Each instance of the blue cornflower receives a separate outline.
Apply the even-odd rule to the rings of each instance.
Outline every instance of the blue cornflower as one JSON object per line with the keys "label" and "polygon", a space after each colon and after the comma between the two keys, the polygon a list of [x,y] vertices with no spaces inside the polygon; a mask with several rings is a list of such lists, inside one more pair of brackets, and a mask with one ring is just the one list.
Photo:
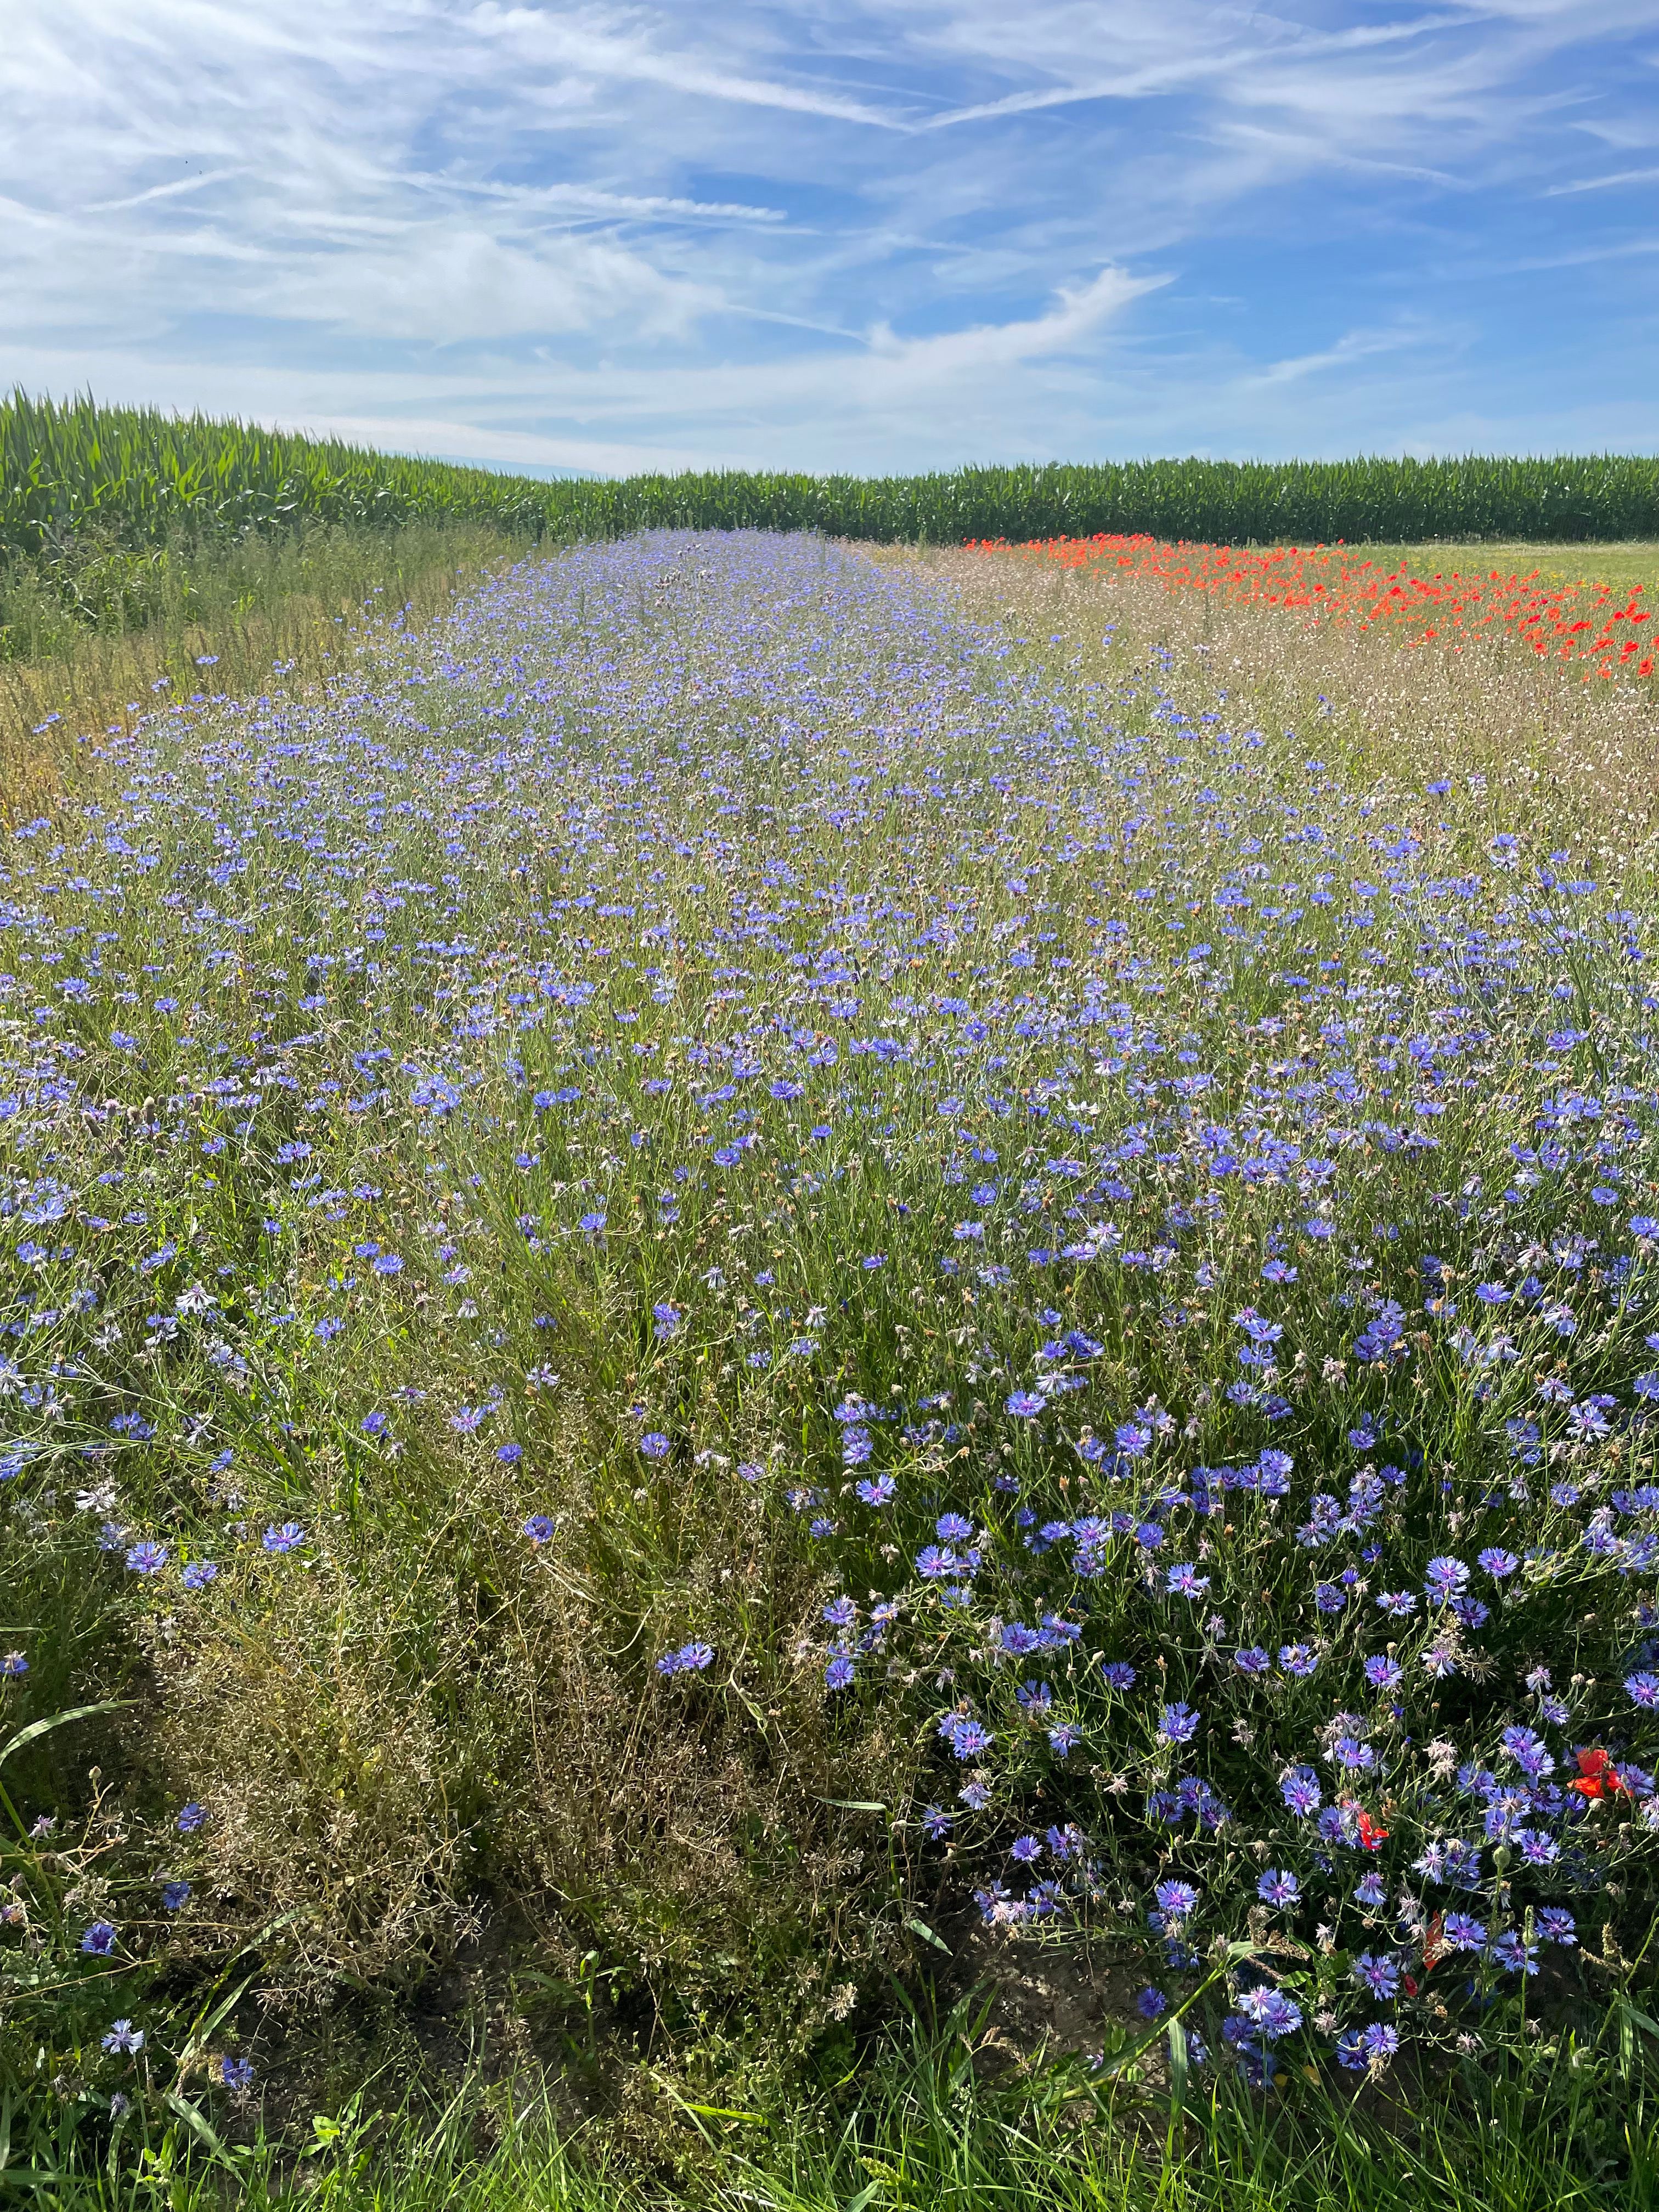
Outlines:
{"label": "blue cornflower", "polygon": [[1283,1778],[1280,1785],[1283,1800],[1287,1808],[1298,1817],[1306,1817],[1317,1810],[1322,1802],[1322,1796],[1316,1775],[1312,1768],[1305,1765],[1297,1768]]}
{"label": "blue cornflower", "polygon": [[1149,2021],[1157,2021],[1168,2009],[1168,2000],[1161,1991],[1155,1987],[1149,1985],[1139,1991],[1135,2001],[1137,2010],[1142,2018]]}
{"label": "blue cornflower", "polygon": [[1164,1707],[1158,1729],[1159,1737],[1173,1745],[1186,1743],[1195,1735],[1200,1717],[1198,1712],[1183,1703],[1173,1703]]}
{"label": "blue cornflower", "polygon": [[112,1954],[117,1936],[117,1929],[112,1923],[101,1918],[92,1923],[82,1935],[79,1948],[83,1954],[106,1958]]}
{"label": "blue cornflower", "polygon": [[1642,1669],[1625,1678],[1624,1686],[1632,1702],[1639,1707],[1650,1710],[1659,1707],[1659,1674]]}
{"label": "blue cornflower", "polygon": [[143,2032],[135,2028],[129,2018],[120,2018],[113,2021],[111,2029],[101,2038],[101,2047],[107,2052],[116,2055],[134,2055],[143,2049],[145,2039]]}
{"label": "blue cornflower", "polygon": [[890,1501],[897,1489],[896,1479],[890,1474],[884,1474],[872,1478],[861,1480],[855,1486],[855,1495],[866,1504],[878,1507]]}
{"label": "blue cornflower", "polygon": [[642,1455],[648,1459],[658,1460],[667,1456],[672,1448],[669,1437],[661,1432],[648,1431],[641,1437],[640,1448]]}
{"label": "blue cornflower", "polygon": [[1017,1418],[1027,1419],[1040,1415],[1045,1409],[1046,1401],[1039,1393],[1018,1389],[1009,1395],[1006,1401],[1006,1412]]}
{"label": "blue cornflower", "polygon": [[854,1665],[851,1658],[843,1654],[836,1654],[829,1660],[824,1671],[824,1677],[827,1687],[832,1691],[839,1691],[850,1686],[854,1680]]}
{"label": "blue cornflower", "polygon": [[661,1674],[669,1675],[685,1671],[703,1671],[712,1663],[714,1655],[712,1646],[702,1641],[692,1641],[658,1659],[655,1668]]}
{"label": "blue cornflower", "polygon": [[1486,1939],[1486,1927],[1470,1916],[1449,1911],[1444,1917],[1442,1925],[1441,1940],[1447,1949],[1453,1952],[1483,1950]]}
{"label": "blue cornflower", "polygon": [[1352,1970],[1354,1979],[1380,1999],[1391,1999],[1397,1995],[1400,1984],[1399,1968],[1395,1960],[1389,1956],[1364,1952],[1354,1959]]}
{"label": "blue cornflower", "polygon": [[307,1540],[307,1533],[302,1526],[294,1522],[289,1522],[278,1526],[267,1526],[262,1539],[263,1547],[266,1553],[274,1554],[285,1553],[301,1547]]}
{"label": "blue cornflower", "polygon": [[1425,1571],[1425,1593],[1432,1601],[1443,1604],[1448,1603],[1466,1589],[1469,1580],[1469,1570],[1462,1561],[1450,1556],[1439,1556],[1431,1559]]}
{"label": "blue cornflower", "polygon": [[169,1556],[167,1548],[158,1542],[146,1540],[131,1547],[125,1555],[125,1565],[130,1571],[147,1577],[158,1573],[165,1565]]}
{"label": "blue cornflower", "polygon": [[171,1912],[178,1911],[191,1894],[192,1885],[186,1880],[168,1880],[162,1884],[161,1901],[165,1911]]}
{"label": "blue cornflower", "polygon": [[1300,1896],[1299,1878],[1291,1870],[1267,1869],[1259,1878],[1255,1893],[1262,1902],[1276,1906],[1297,1903]]}
{"label": "blue cornflower", "polygon": [[1301,2027],[1303,2016],[1298,2006],[1280,1990],[1262,1984],[1241,1992],[1238,2011],[1266,2041],[1275,2041]]}
{"label": "blue cornflower", "polygon": [[522,1533],[534,1543],[539,1545],[550,1540],[556,1532],[556,1521],[544,1513],[536,1513],[528,1516],[522,1524]]}
{"label": "blue cornflower", "polygon": [[209,1560],[190,1561],[183,1569],[181,1579],[184,1587],[189,1591],[197,1591],[204,1588],[217,1577],[218,1567],[215,1562]]}

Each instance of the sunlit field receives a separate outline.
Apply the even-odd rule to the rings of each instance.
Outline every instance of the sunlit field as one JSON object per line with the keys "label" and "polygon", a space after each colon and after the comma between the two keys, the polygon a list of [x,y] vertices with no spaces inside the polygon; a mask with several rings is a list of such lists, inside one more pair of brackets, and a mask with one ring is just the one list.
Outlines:
{"label": "sunlit field", "polygon": [[510,2123],[528,2104],[618,2179],[784,2204],[1147,2201],[1603,2204],[1647,2185],[1659,1763],[1659,1341],[1650,683],[1582,684],[1500,624],[1462,653],[1015,554],[871,552],[803,535],[660,533],[523,560],[445,616],[380,623],[309,696],[157,698],[9,840],[3,894],[5,1294],[0,2013],[12,2157],[40,2175],[185,2159],[261,2173],[260,2130],[349,2192],[368,2170],[365,2115],[471,2084],[495,2132],[444,2136],[479,2194],[564,2203],[598,2189]]}

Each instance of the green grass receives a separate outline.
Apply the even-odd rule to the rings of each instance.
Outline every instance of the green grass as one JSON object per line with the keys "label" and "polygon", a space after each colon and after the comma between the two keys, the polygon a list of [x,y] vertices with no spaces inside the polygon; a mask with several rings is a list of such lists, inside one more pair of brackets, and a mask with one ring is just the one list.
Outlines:
{"label": "green grass", "polygon": [[1650,601],[1659,600],[1659,543],[1650,539],[1589,544],[1566,550],[1559,542],[1498,538],[1489,543],[1464,541],[1365,544],[1364,556],[1385,568],[1400,564],[1413,575],[1428,576],[1460,571],[1465,574],[1488,575],[1492,570],[1524,576],[1534,571],[1548,584],[1607,583],[1621,588],[1641,585]]}
{"label": "green grass", "polygon": [[788,2110],[751,2115],[678,2095],[661,2097],[648,2141],[619,2152],[559,2109],[532,2075],[471,2081],[441,2106],[382,2106],[373,2079],[336,2104],[301,2116],[286,2147],[262,2138],[234,2150],[207,2143],[172,2117],[148,2129],[135,2118],[100,2169],[37,2145],[33,2163],[0,2167],[0,2185],[56,2212],[125,2212],[165,2203],[172,2212],[221,2212],[229,2198],[255,2212],[323,2205],[331,2212],[1629,2212],[1659,2190],[1659,2156],[1645,2108],[1590,2068],[1564,2096],[1531,2081],[1468,2075],[1422,2114],[1405,2104],[1320,2105],[1293,2119],[1234,2097],[1202,2096],[1179,2109],[1103,2087],[1074,2061],[1014,2073],[986,2062],[984,2012],[969,2001],[927,2026],[919,2016],[846,2057],[842,2077]]}

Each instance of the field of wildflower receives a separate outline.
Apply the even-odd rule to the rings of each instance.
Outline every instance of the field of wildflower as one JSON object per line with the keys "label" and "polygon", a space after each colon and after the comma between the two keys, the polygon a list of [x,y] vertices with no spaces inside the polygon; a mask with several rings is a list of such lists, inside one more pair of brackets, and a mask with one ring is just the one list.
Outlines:
{"label": "field of wildflower", "polygon": [[523,562],[430,628],[386,624],[319,698],[211,696],[157,708],[9,841],[0,896],[6,1348],[0,1355],[0,2059],[15,2139],[112,2160],[174,2125],[216,2156],[295,2110],[296,2081],[430,2073],[483,2042],[625,2132],[653,2097],[723,2124],[856,2057],[905,1993],[1066,1963],[1087,1994],[1077,2093],[1181,2114],[1322,2099],[1392,2126],[1507,2077],[1590,2100],[1644,2141],[1659,1869],[1659,1231],[1651,859],[1627,799],[1455,744],[1431,762],[1310,693],[1304,722],[1261,721],[1210,644],[1161,642],[1146,590],[963,555],[945,564],[763,533],[656,533]]}

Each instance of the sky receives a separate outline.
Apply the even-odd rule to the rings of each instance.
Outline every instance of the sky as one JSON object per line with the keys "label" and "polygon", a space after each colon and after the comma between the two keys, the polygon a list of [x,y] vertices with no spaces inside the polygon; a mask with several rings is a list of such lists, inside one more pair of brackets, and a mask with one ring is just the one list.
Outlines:
{"label": "sky", "polygon": [[588,0],[0,0],[0,386],[196,410],[495,465],[611,472],[698,465],[902,471],[977,461],[1659,449],[1659,0],[1291,0],[1269,9],[1164,0],[684,0],[668,6]]}

